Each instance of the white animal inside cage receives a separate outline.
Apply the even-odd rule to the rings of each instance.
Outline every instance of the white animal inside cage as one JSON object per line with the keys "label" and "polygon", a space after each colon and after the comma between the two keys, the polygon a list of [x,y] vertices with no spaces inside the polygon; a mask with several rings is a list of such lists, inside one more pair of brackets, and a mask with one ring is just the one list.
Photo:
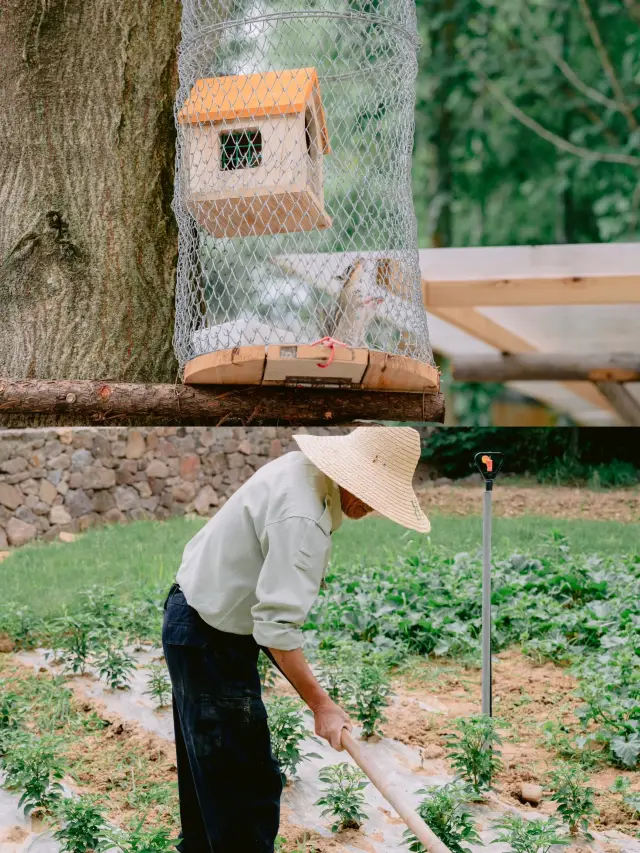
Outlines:
{"label": "white animal inside cage", "polygon": [[216,237],[258,236],[329,228],[332,222],[324,209],[323,158],[330,150],[317,73],[314,68],[198,79],[177,116],[183,136],[184,204],[199,224]]}

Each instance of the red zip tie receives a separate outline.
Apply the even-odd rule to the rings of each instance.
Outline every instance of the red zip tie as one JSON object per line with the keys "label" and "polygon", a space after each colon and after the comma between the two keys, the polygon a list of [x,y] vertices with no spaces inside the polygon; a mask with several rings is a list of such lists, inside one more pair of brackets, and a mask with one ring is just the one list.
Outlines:
{"label": "red zip tie", "polygon": [[317,363],[317,366],[324,369],[329,367],[334,360],[335,354],[335,347],[338,346],[349,348],[348,345],[329,336],[326,336],[310,345],[315,346],[322,345],[330,348],[331,352],[329,359],[324,363]]}

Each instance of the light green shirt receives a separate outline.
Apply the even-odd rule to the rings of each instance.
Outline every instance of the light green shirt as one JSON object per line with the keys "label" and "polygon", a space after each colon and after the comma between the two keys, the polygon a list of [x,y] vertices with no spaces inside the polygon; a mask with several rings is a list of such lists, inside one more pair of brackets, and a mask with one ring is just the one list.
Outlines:
{"label": "light green shirt", "polygon": [[292,650],[302,646],[301,627],[318,594],[331,552],[331,533],[341,525],[342,517],[339,487],[299,452],[288,453],[264,466],[243,484],[185,548],[181,565],[176,578],[188,602],[208,624],[222,631],[253,636],[259,645],[284,650]]}

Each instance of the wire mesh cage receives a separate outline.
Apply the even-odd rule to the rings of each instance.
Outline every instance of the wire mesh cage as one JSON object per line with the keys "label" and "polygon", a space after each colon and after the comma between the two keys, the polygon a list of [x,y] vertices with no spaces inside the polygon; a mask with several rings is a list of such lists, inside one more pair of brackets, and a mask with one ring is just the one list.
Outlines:
{"label": "wire mesh cage", "polygon": [[374,352],[421,363],[417,390],[438,390],[421,292],[411,174],[418,44],[414,0],[244,0],[184,0],[176,117],[178,136],[174,209],[179,223],[179,239],[175,347],[186,381],[309,382],[362,385]]}

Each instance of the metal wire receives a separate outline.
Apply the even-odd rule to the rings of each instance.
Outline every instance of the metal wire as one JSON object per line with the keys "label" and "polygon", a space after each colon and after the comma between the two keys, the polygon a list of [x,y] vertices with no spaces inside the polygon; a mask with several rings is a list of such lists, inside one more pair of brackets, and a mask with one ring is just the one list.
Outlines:
{"label": "metal wire", "polygon": [[181,366],[199,354],[241,346],[314,342],[329,335],[348,345],[401,354],[433,363],[421,293],[411,175],[418,40],[414,0],[184,0],[179,66],[180,82],[175,111],[178,136],[174,209],[180,227],[174,346]]}

